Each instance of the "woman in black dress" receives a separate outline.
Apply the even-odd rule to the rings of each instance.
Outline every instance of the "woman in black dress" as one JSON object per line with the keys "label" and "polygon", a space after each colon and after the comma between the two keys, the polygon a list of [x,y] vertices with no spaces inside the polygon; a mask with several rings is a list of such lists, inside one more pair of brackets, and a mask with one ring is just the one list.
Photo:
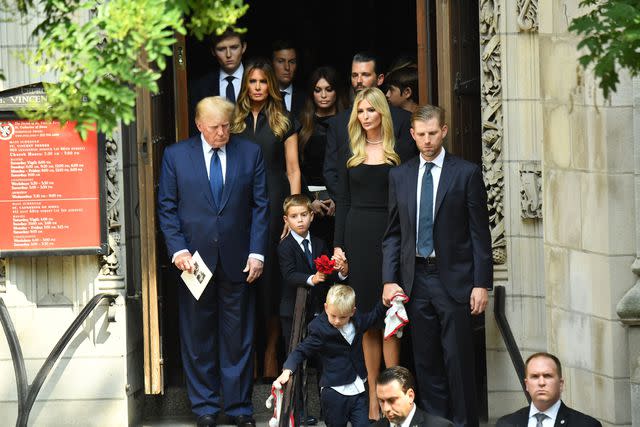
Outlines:
{"label": "woman in black dress", "polygon": [[239,134],[261,146],[264,158],[270,207],[269,242],[265,255],[264,270],[257,284],[259,314],[256,325],[264,330],[258,332],[257,336],[266,339],[263,372],[264,377],[276,377],[279,370],[276,356],[277,342],[280,334],[279,321],[279,310],[281,278],[277,254],[277,246],[280,240],[289,231],[284,228],[282,204],[287,195],[301,193],[301,176],[298,160],[298,143],[294,123],[285,110],[272,67],[267,60],[256,60],[246,67],[237,103],[231,132]]}
{"label": "woman in black dress", "polygon": [[314,220],[311,225],[311,232],[315,235],[322,238],[330,245],[333,241],[335,204],[325,191],[317,190],[325,186],[323,174],[323,168],[327,137],[328,120],[346,107],[346,100],[340,88],[335,69],[327,66],[316,68],[310,79],[309,94],[304,107],[299,116],[301,127],[298,137],[302,176],[304,185],[308,186],[307,190],[313,197]]}
{"label": "woman in black dress", "polygon": [[[395,142],[390,112],[385,96],[378,88],[367,88],[358,93],[355,98],[348,126],[350,153],[342,155],[340,160],[336,216],[335,245],[334,256],[346,256],[349,263],[349,283],[356,291],[356,306],[359,311],[365,312],[371,310],[380,299],[382,292],[382,239],[387,225],[388,175],[390,169],[400,163],[400,158],[394,150]],[[379,409],[375,392],[375,384],[383,354],[386,368],[399,364],[400,341],[394,337],[383,341],[382,323],[364,333],[363,347],[369,387],[369,418],[376,421],[379,417]]]}

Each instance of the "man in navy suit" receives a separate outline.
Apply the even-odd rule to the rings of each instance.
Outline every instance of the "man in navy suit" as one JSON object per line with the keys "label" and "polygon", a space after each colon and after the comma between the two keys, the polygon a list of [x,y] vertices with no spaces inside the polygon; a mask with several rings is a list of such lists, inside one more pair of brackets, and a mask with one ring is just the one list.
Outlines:
{"label": "man in navy suit", "polygon": [[293,84],[298,66],[297,50],[292,42],[287,40],[278,40],[272,44],[272,63],[275,75],[279,85],[279,89],[283,98],[284,106],[287,111],[291,113],[292,117],[296,118],[303,108],[306,98],[305,92]]}
{"label": "man in navy suit", "polygon": [[284,385],[303,360],[313,356],[320,359],[322,366],[322,373],[318,385],[322,387],[321,396],[322,409],[327,427],[346,427],[348,421],[354,427],[369,426],[368,413],[368,401],[364,383],[367,377],[362,346],[363,333],[383,317],[386,310],[383,304],[379,303],[370,313],[356,313],[355,300],[355,292],[347,285],[333,285],[327,295],[324,312],[310,322],[308,335],[288,357],[283,366],[283,372],[275,381]]}
{"label": "man in navy suit", "polygon": [[215,425],[217,413],[221,410],[221,390],[224,396],[224,410],[227,415],[235,417],[239,426],[255,425],[251,400],[253,373],[252,361],[255,295],[251,284],[261,275],[266,247],[268,222],[268,205],[264,164],[261,149],[255,144],[229,133],[234,105],[220,97],[206,97],[196,106],[196,124],[201,134],[166,148],[164,153],[158,193],[158,218],[172,262],[180,270],[194,272],[192,254],[197,251],[214,275],[198,301],[183,283],[178,283],[179,325],[182,358],[190,401],[201,426]]}
{"label": "man in navy suit", "polygon": [[448,130],[442,109],[432,106],[419,107],[413,115],[411,133],[421,154],[389,172],[389,210],[388,227],[383,240],[383,300],[387,301],[399,290],[410,296],[407,309],[410,322],[420,405],[428,413],[450,419],[458,426],[478,426],[478,417],[476,405],[471,315],[481,314],[486,306],[493,275],[486,191],[480,168],[476,165],[446,153],[442,145]]}
{"label": "man in navy suit", "polygon": [[[220,35],[216,35],[211,38],[211,52],[218,62],[218,67],[197,79],[190,85],[189,98],[191,124],[194,124],[195,107],[201,99],[211,96],[222,96],[235,103],[240,91],[244,69],[242,59],[248,44],[243,40],[243,35],[232,30],[228,30]],[[195,127],[191,125],[190,136],[199,133]]]}
{"label": "man in navy suit", "polygon": [[566,406],[561,399],[561,394],[564,384],[561,363],[557,357],[549,353],[540,352],[532,355],[526,360],[525,377],[526,390],[531,397],[531,404],[511,414],[504,416],[497,421],[496,427],[570,427],[574,426],[587,427],[601,427],[601,423],[594,418]]}

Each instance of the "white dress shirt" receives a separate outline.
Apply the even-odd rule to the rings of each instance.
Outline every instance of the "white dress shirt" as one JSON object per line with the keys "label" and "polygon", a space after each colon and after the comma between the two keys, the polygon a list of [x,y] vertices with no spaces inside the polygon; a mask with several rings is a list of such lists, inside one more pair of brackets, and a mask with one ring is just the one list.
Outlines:
{"label": "white dress shirt", "polygon": [[[210,179],[210,165],[211,159],[213,155],[213,149],[207,142],[201,132],[201,142],[205,160],[205,164],[207,172],[207,175]],[[226,156],[226,145],[224,145],[218,149],[218,155],[220,162],[222,173],[223,180],[223,184],[225,183],[226,173],[226,165],[227,161]]]}
{"label": "white dress shirt", "polygon": [[537,419],[535,415],[541,412],[548,416],[542,421],[543,427],[554,427],[555,423],[559,409],[561,405],[561,400],[559,400],[546,411],[539,411],[532,402],[530,406],[528,425],[528,427],[536,427],[537,423]]}
{"label": "white dress shirt", "polygon": [[289,112],[291,111],[292,103],[292,97],[293,87],[291,83],[287,88],[281,89],[280,90],[281,92],[285,92],[284,99],[285,106],[287,111]]}
{"label": "white dress shirt", "polygon": [[231,75],[234,77],[232,83],[234,87],[234,92],[237,101],[240,92],[244,68],[242,62],[239,67],[231,74],[226,73],[224,70],[220,69],[219,72],[219,88],[220,96],[225,96],[228,83],[225,78]]}
{"label": "white dress shirt", "polygon": [[412,408],[410,412],[403,422],[399,425],[394,424],[391,426],[400,427],[410,427],[414,416],[416,411],[416,406],[415,401],[412,405]]}
{"label": "white dress shirt", "polygon": [[[330,387],[340,394],[347,396],[353,396],[364,392],[365,390],[364,380],[361,377],[357,376],[353,383],[344,385]],[[355,327],[352,321],[349,321],[347,324],[340,328],[337,328],[338,330],[345,339],[351,345],[355,337],[356,332]]]}
{"label": "white dress shirt", "polygon": [[[440,152],[436,158],[431,162],[435,165],[431,169],[431,173],[433,180],[433,196],[432,217],[435,222],[435,204],[437,192],[445,155],[445,150],[443,146]],[[416,230],[416,256],[418,256],[417,243],[418,242],[417,233],[419,229],[420,205],[422,182],[426,167],[427,162],[421,154],[419,157],[420,163],[418,173],[417,189]],[[430,257],[436,257],[435,248],[429,256]]]}

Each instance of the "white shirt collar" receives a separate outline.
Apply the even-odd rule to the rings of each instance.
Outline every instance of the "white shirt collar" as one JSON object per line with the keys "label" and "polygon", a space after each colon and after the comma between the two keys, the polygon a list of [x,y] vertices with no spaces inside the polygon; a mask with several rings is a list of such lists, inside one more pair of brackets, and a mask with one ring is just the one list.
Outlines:
{"label": "white shirt collar", "polygon": [[412,406],[412,408],[410,412],[400,426],[401,427],[410,427],[412,421],[416,411],[416,406],[415,401]]}
{"label": "white shirt collar", "polygon": [[[201,135],[201,140],[203,151],[204,153],[208,153],[212,148],[207,142],[205,139],[203,134],[201,132],[200,137]],[[219,148],[219,152],[226,154],[226,144]]]}
{"label": "white shirt collar", "polygon": [[[437,157],[433,160],[430,162],[432,163],[440,168],[442,168],[444,160],[445,155],[445,151],[444,147],[442,147]],[[427,162],[421,154],[419,156],[420,160],[420,164],[419,167],[422,168]]]}
{"label": "white shirt collar", "polygon": [[283,89],[280,89],[280,92],[286,92],[287,95],[292,95],[293,87],[292,89],[292,84],[288,84],[290,85]]}
{"label": "white shirt collar", "polygon": [[529,418],[534,417],[536,413],[542,412],[550,418],[554,424],[561,405],[561,400],[556,401],[550,408],[545,411],[539,411],[535,406],[533,401],[530,406]]}
{"label": "white shirt collar", "polygon": [[308,230],[306,236],[301,236],[294,231],[292,230],[290,231],[292,236],[296,241],[299,245],[302,245],[302,241],[305,239],[307,239],[310,243],[310,233]]}
{"label": "white shirt collar", "polygon": [[231,74],[229,74],[225,71],[222,69],[220,69],[220,80],[224,80],[227,76],[232,76],[236,79],[242,79],[243,75],[244,68],[242,62],[239,67]]}

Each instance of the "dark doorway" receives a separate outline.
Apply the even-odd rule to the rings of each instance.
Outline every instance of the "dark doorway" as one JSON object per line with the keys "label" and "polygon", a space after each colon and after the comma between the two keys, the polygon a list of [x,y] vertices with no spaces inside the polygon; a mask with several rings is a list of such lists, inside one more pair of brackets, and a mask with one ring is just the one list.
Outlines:
{"label": "dark doorway", "polygon": [[[272,42],[279,39],[290,39],[298,46],[299,70],[296,84],[306,85],[306,77],[318,66],[331,65],[344,75],[347,85],[352,55],[361,50],[372,51],[381,57],[382,63],[381,71],[385,72],[390,63],[400,54],[416,54],[416,2],[406,1],[392,3],[380,0],[362,0],[350,1],[328,0],[296,1],[289,0],[249,2],[249,10],[238,25],[247,29],[246,38],[248,46],[245,58],[257,56],[270,57]],[[209,44],[187,37],[188,80],[194,80],[217,65],[209,50]]]}
{"label": "dark doorway", "polygon": [[[306,86],[307,76],[319,65],[332,65],[344,76],[344,84],[348,87],[351,58],[355,52],[366,50],[376,53],[381,59],[380,72],[385,72],[396,57],[403,55],[417,56],[416,1],[386,2],[379,0],[339,1],[335,0],[311,1],[276,0],[249,2],[250,9],[238,25],[247,29],[246,38],[248,45],[245,59],[258,56],[270,57],[272,42],[278,39],[291,39],[297,44],[299,64],[296,84]],[[481,142],[480,137],[479,58],[477,1],[471,7],[453,6],[447,18],[451,27],[449,69],[452,73],[450,89],[446,92],[456,140],[449,141],[448,150],[471,161],[480,162]],[[158,269],[160,292],[162,333],[162,352],[166,388],[182,388],[184,384],[177,332],[176,286],[179,282],[161,238],[158,238]],[[196,80],[217,66],[207,41],[199,41],[192,37],[186,37],[187,82]],[[484,318],[477,318],[475,326],[476,357],[478,377],[478,395],[482,418],[487,416],[487,404],[484,327]],[[437,56],[435,38],[440,37],[436,30],[437,1],[424,0],[430,25],[430,35],[427,42],[430,54],[428,60],[434,72],[432,76],[432,89],[434,101],[444,104],[444,99],[438,99],[440,81],[435,71]],[[170,138],[154,139],[157,156],[161,156],[163,148],[175,141]],[[160,117],[167,125],[170,114]],[[166,80],[166,89],[170,90],[171,82]],[[182,406],[187,414],[188,407]]]}

